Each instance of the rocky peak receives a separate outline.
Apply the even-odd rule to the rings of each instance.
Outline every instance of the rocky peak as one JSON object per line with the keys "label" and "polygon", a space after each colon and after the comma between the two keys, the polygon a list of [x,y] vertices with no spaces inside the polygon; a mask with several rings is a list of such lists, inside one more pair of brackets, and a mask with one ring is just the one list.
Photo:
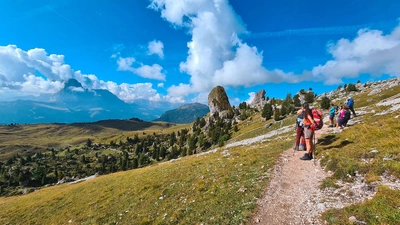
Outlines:
{"label": "rocky peak", "polygon": [[208,104],[210,111],[211,114],[214,114],[216,112],[220,113],[221,112],[232,109],[231,108],[231,104],[230,106],[229,100],[226,93],[224,88],[221,86],[216,86],[216,87],[212,89],[208,96]]}
{"label": "rocky peak", "polygon": [[70,78],[72,79],[67,79],[69,80],[65,81],[64,85],[64,89],[66,89],[72,87],[79,87],[77,88],[81,87],[82,89],[82,86],[80,82],[79,83],[76,79]]}
{"label": "rocky peak", "polygon": [[259,90],[261,91],[257,92],[253,100],[250,104],[250,105],[252,108],[256,108],[260,110],[262,110],[262,107],[263,109],[265,102],[266,104],[265,98],[265,94],[266,94],[265,90]]}

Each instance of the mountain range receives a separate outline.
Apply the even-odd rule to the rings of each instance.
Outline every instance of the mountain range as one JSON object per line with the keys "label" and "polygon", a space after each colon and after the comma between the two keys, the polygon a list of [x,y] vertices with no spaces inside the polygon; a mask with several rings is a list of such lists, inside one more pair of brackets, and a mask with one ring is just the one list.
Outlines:
{"label": "mountain range", "polygon": [[0,124],[19,123],[25,123],[29,124],[38,123],[62,123],[85,122],[92,122],[109,119],[121,119],[138,118],[148,121],[156,119],[166,111],[179,107],[181,104],[166,102],[157,102],[141,99],[132,103],[127,103],[121,100],[116,96],[107,90],[95,89],[91,90],[83,88],[81,84],[76,79],[69,79],[64,83],[64,88],[57,93],[41,95],[32,99],[17,100],[0,102]]}
{"label": "mountain range", "polygon": [[197,118],[203,118],[206,114],[210,112],[210,110],[208,106],[203,104],[197,103],[193,103],[191,104],[182,105],[176,109],[170,110],[167,111],[158,118],[153,121],[161,121],[175,123],[181,123],[181,124],[194,122]]}

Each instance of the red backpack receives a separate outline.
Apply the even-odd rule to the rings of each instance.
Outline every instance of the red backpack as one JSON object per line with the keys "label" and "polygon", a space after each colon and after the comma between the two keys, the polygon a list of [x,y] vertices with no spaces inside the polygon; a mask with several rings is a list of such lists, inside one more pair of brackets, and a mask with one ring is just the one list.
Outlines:
{"label": "red backpack", "polygon": [[322,128],[323,126],[323,113],[321,111],[316,109],[312,109],[312,113],[314,120],[316,124],[316,127],[315,125],[314,130],[318,130]]}

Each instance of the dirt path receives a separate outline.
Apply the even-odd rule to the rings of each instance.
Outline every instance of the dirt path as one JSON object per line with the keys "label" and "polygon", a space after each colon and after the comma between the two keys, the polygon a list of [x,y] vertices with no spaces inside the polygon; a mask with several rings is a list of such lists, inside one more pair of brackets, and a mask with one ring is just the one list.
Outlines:
{"label": "dirt path", "polygon": [[[259,199],[257,209],[251,221],[251,224],[266,224],[270,225],[279,224],[325,224],[318,219],[321,212],[325,210],[325,206],[319,203],[322,195],[319,187],[321,183],[328,175],[321,167],[318,159],[309,161],[304,161],[299,159],[306,152],[300,151],[294,152],[292,148],[282,153],[275,167],[273,176],[261,199]],[[325,125],[322,129],[316,132],[317,140],[322,134],[326,133],[328,128]],[[316,146],[316,151],[318,151],[318,146]]]}

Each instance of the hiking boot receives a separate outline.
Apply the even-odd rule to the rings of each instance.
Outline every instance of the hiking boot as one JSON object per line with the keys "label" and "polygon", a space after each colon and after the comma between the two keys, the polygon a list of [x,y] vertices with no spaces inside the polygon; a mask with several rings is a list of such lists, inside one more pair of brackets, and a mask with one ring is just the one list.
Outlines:
{"label": "hiking boot", "polygon": [[312,155],[308,153],[305,153],[305,155],[299,159],[303,160],[311,160],[312,159]]}
{"label": "hiking boot", "polygon": [[297,146],[293,148],[294,151],[298,151],[299,149],[299,147]]}

